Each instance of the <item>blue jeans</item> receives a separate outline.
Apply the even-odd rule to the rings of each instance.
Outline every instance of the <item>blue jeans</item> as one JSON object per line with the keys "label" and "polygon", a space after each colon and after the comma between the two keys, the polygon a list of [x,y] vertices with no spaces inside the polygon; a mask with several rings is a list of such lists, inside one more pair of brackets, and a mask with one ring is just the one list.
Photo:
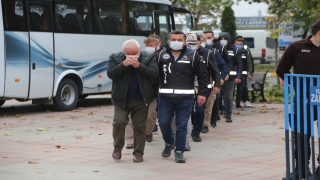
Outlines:
{"label": "blue jeans", "polygon": [[159,98],[158,105],[158,119],[159,125],[161,129],[162,135],[165,142],[167,144],[173,145],[174,144],[174,140],[171,126],[172,120],[175,112],[176,116],[176,141],[175,143],[176,147],[175,151],[179,151],[184,152],[185,144],[186,144],[187,126],[190,115],[190,113],[192,109],[194,99],[174,99],[176,98],[169,99],[163,98]]}
{"label": "blue jeans", "polygon": [[[195,102],[195,111],[191,113],[193,113],[194,120],[193,121],[193,127],[192,134],[199,134],[201,131],[203,126],[205,114],[206,104],[205,102],[202,106],[199,106],[197,102],[197,98],[196,97],[194,104]],[[206,99],[208,99],[208,98],[210,94],[206,96]],[[211,91],[210,89],[209,94]]]}

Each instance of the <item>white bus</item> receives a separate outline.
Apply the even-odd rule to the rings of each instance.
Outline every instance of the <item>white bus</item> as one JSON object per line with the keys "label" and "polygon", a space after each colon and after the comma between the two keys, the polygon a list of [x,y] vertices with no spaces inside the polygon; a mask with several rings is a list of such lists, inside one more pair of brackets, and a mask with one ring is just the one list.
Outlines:
{"label": "white bus", "polygon": [[107,76],[106,70],[110,54],[121,50],[122,43],[130,38],[134,38],[144,45],[143,40],[150,34],[157,34],[162,38],[162,42],[166,44],[168,33],[175,28],[173,11],[188,12],[182,8],[174,8],[169,0],[41,0],[2,0],[0,6],[0,43],[0,107],[6,100],[13,99],[20,101],[32,100],[32,104],[44,104],[49,105],[55,110],[70,110],[75,107],[79,98],[84,98],[89,95],[107,93],[111,91],[112,82]]}

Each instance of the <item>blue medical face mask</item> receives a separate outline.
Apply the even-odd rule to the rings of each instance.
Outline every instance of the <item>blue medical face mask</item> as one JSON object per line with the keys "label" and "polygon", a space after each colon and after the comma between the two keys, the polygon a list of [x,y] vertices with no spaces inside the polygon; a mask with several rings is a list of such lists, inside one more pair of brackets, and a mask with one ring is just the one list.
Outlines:
{"label": "blue medical face mask", "polygon": [[236,45],[236,48],[240,50],[242,50],[243,46],[241,45]]}

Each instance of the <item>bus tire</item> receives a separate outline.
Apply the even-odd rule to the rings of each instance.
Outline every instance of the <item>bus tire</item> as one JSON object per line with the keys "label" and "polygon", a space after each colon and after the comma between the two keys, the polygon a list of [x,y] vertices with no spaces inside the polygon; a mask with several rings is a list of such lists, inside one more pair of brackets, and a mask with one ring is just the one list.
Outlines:
{"label": "bus tire", "polygon": [[90,95],[84,94],[83,95],[79,95],[79,99],[84,99],[88,97]]}
{"label": "bus tire", "polygon": [[78,89],[76,83],[70,79],[65,79],[61,81],[57,90],[56,96],[54,97],[53,102],[52,109],[56,111],[68,111],[74,109],[78,101],[79,94],[78,93]]}
{"label": "bus tire", "polygon": [[0,108],[5,102],[5,100],[0,100]]}

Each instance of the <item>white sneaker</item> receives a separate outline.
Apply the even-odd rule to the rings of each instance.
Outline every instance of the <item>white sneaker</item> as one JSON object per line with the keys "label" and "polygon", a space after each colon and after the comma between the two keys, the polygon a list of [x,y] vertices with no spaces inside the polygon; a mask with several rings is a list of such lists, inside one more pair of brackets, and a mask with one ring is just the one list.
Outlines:
{"label": "white sneaker", "polygon": [[245,104],[245,107],[251,107],[251,103],[248,101],[247,101],[243,104]]}

